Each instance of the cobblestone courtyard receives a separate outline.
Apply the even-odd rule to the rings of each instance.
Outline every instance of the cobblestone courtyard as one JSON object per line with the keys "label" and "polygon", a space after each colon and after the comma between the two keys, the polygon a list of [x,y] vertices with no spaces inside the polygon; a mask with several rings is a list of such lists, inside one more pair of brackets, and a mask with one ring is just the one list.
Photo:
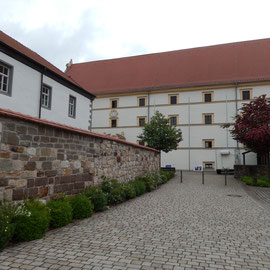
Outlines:
{"label": "cobblestone courtyard", "polygon": [[[202,185],[200,175],[184,172],[184,181],[181,185],[178,176],[157,190],[122,204],[102,213],[96,214],[90,218],[47,233],[43,239],[21,244],[5,249],[0,255],[0,269],[123,269],[261,269],[270,269],[270,208],[265,207],[255,200],[246,192],[241,183],[229,176],[228,181],[228,186],[224,187],[224,176],[212,175],[205,175],[205,186]],[[227,195],[241,195],[236,197]]]}

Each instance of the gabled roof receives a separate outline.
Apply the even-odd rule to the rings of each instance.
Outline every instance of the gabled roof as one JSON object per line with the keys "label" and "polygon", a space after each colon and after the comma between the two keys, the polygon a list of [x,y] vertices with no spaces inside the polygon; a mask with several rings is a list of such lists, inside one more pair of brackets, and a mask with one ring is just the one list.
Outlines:
{"label": "gabled roof", "polygon": [[19,61],[20,60],[25,60],[26,62],[35,64],[36,67],[41,68],[46,68],[47,71],[50,71],[50,73],[55,75],[63,80],[72,87],[74,88],[75,87],[81,91],[82,91],[93,98],[94,98],[94,95],[89,92],[91,91],[86,91],[83,87],[72,78],[68,75],[53,65],[38,54],[33,51],[1,31],[0,32],[0,51],[5,52],[3,53],[12,54],[11,57],[17,57]]}
{"label": "gabled roof", "polygon": [[270,39],[257,40],[241,42],[197,48],[174,51],[107,60],[73,64],[66,73],[76,80],[87,90],[95,94],[103,94],[128,92],[144,90],[199,86],[207,86],[219,84],[228,84],[238,82],[248,82],[270,80]]}

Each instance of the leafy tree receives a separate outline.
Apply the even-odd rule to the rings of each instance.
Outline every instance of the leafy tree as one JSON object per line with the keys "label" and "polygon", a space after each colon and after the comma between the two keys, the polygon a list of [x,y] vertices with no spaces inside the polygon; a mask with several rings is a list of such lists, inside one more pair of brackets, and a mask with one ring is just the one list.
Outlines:
{"label": "leafy tree", "polygon": [[270,101],[266,99],[266,95],[262,95],[255,100],[243,105],[241,109],[242,113],[236,116],[236,120],[233,125],[233,129],[230,131],[234,139],[243,144],[249,149],[254,152],[258,154],[265,159],[265,163],[269,163],[270,139]]}
{"label": "leafy tree", "polygon": [[169,119],[166,119],[164,115],[157,111],[153,117],[151,119],[149,124],[145,124],[144,128],[142,132],[138,137],[140,139],[144,142],[146,142],[148,146],[154,148],[158,150],[161,150],[167,153],[167,152],[177,149],[177,146],[180,141],[182,141],[182,133],[180,129],[178,129],[174,126],[170,126],[169,123]]}

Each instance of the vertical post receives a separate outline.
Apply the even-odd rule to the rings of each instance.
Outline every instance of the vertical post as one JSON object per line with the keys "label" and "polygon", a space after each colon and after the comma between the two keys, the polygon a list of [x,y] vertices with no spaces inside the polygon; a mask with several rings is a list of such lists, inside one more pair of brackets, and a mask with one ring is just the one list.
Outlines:
{"label": "vertical post", "polygon": [[180,173],[181,177],[181,184],[183,181],[182,180],[183,178],[182,173],[182,169]]}
{"label": "vertical post", "polygon": [[204,186],[204,169],[202,172],[202,183]]}
{"label": "vertical post", "polygon": [[227,169],[225,169],[225,186],[227,186]]}

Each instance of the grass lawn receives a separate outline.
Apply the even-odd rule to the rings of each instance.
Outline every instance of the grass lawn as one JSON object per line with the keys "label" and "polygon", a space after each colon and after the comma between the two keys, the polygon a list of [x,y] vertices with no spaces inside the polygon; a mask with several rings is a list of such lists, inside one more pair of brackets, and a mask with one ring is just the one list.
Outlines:
{"label": "grass lawn", "polygon": [[243,176],[243,177],[239,178],[248,185],[255,186],[266,187],[270,187],[270,182],[267,177],[262,177],[257,179],[257,183],[255,184],[253,181],[253,177],[252,177]]}

